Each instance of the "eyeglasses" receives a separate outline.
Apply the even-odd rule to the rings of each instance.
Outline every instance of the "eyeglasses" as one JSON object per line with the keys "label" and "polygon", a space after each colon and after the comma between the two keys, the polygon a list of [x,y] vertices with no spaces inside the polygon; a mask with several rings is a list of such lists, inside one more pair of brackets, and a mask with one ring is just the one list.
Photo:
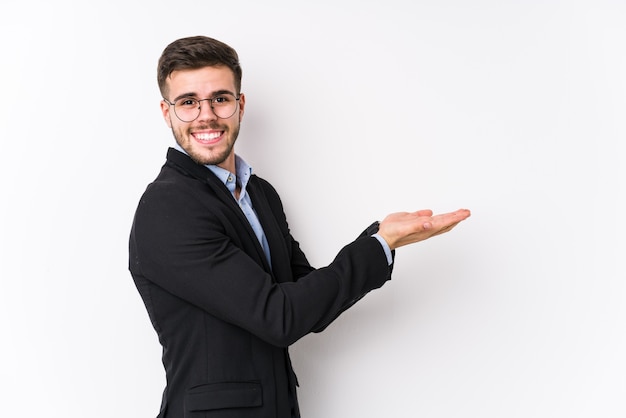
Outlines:
{"label": "eyeglasses", "polygon": [[180,98],[173,103],[164,98],[165,102],[174,107],[174,114],[183,122],[191,122],[197,119],[201,112],[201,101],[208,101],[212,111],[218,118],[227,119],[234,115],[237,109],[237,104],[240,98],[230,93],[223,93],[207,99],[197,99],[188,97]]}

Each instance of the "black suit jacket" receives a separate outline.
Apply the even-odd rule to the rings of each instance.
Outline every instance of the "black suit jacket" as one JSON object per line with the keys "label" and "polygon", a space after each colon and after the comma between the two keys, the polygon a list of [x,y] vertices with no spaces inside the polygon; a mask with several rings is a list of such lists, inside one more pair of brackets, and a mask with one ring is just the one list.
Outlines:
{"label": "black suit jacket", "polygon": [[380,287],[390,278],[391,270],[380,243],[365,233],[343,249],[329,266],[319,269],[311,267],[298,244],[291,235],[279,196],[269,183],[253,174],[247,189],[269,243],[272,267],[268,265],[261,247],[245,216],[224,184],[208,169],[177,150],[169,149],[166,162],[157,178],[147,187],[138,204],[130,236],[129,268],[163,348],[162,360],[165,368],[167,384],[163,396],[159,418],[223,417],[290,418],[292,406],[298,415],[295,388],[297,384],[286,348],[309,332],[322,330],[342,312],[371,290]]}

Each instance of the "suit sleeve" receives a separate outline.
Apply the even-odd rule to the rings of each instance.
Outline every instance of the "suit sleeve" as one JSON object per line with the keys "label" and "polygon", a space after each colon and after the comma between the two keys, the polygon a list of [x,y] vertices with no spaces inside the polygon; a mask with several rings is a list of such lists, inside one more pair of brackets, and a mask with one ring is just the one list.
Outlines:
{"label": "suit sleeve", "polygon": [[132,274],[144,278],[179,298],[216,317],[245,329],[262,339],[276,346],[288,346],[311,331],[327,325],[348,306],[368,292],[383,285],[390,277],[390,270],[383,250],[375,238],[363,236],[343,248],[331,264],[326,267],[310,271],[295,282],[278,283],[232,241],[227,221],[217,212],[209,210],[190,190],[161,184],[149,186],[137,208],[130,239],[130,269]]}

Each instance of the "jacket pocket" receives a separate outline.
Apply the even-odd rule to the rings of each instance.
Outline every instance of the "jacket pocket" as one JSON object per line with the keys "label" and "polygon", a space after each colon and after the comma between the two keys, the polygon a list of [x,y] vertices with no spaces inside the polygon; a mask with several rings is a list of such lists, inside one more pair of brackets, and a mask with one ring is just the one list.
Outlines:
{"label": "jacket pocket", "polygon": [[194,412],[230,408],[245,408],[262,406],[262,387],[260,382],[226,382],[207,384],[196,386],[188,390],[185,399],[185,406],[186,414]]}

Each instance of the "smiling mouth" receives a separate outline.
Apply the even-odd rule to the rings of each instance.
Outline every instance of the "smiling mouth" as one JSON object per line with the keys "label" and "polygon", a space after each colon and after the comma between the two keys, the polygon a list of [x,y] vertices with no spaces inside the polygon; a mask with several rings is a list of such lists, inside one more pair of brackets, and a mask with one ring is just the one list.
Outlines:
{"label": "smiling mouth", "polygon": [[210,132],[194,133],[192,134],[195,139],[201,142],[209,143],[210,142],[214,142],[220,138],[223,134],[223,131],[218,131],[214,132]]}

